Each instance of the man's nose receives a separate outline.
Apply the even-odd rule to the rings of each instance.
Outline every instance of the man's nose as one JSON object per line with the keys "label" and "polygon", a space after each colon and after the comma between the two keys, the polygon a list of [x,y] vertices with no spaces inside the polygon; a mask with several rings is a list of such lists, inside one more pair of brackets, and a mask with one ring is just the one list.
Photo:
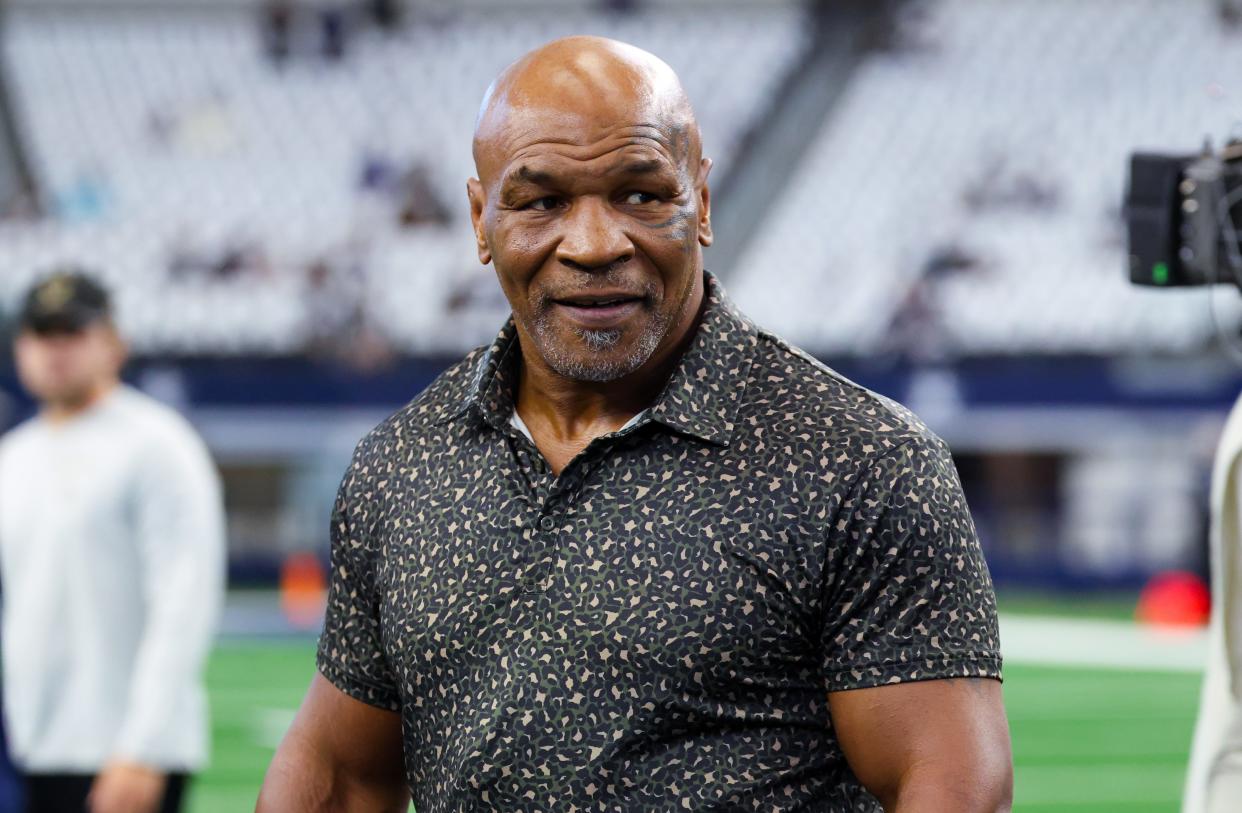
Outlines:
{"label": "man's nose", "polygon": [[621,227],[622,223],[606,201],[594,196],[586,196],[575,201],[563,221],[564,232],[557,248],[557,259],[566,265],[577,270],[592,271],[607,270],[634,257],[634,245]]}

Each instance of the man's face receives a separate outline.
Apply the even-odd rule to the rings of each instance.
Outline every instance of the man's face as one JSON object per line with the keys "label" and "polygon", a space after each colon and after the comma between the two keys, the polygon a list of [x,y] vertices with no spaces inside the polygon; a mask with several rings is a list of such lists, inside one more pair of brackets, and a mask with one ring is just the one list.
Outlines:
{"label": "man's face", "polygon": [[19,333],[15,343],[15,355],[18,374],[23,385],[34,398],[45,404],[73,406],[85,403],[100,386],[118,375],[125,356],[123,344],[112,327],[104,322],[96,322],[76,332],[56,332],[44,334],[26,330]]}
{"label": "man's face", "polygon": [[573,116],[538,110],[512,113],[493,143],[489,170],[468,185],[481,261],[493,261],[523,341],[529,340],[553,372],[572,380],[600,382],[616,380],[640,368],[671,334],[701,290],[701,249],[711,241],[707,176],[711,163],[691,155],[690,137],[684,128],[637,125],[625,120],[603,125],[591,116]]}

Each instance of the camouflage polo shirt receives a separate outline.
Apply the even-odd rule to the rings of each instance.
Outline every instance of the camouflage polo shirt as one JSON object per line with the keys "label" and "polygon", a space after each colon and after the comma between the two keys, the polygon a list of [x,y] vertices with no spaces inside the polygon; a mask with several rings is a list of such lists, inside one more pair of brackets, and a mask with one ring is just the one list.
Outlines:
{"label": "camouflage polo shirt", "polygon": [[660,397],[632,427],[596,439],[556,477],[531,442],[510,423],[519,350],[511,322],[490,347],[472,353],[361,442],[334,511],[330,601],[317,666],[327,679],[354,698],[401,714],[406,774],[418,811],[880,811],[844,759],[830,720],[829,693],[907,681],[1000,674],[994,594],[947,447],[904,408],[854,384],[739,315],[711,275],[700,328]]}

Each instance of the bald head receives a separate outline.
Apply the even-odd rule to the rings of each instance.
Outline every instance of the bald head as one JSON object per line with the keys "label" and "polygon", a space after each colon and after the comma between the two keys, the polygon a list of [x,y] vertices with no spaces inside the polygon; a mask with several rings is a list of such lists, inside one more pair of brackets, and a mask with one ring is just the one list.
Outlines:
{"label": "bald head", "polygon": [[700,134],[694,111],[675,72],[665,62],[649,52],[615,40],[590,36],[573,36],[552,41],[525,55],[505,69],[487,90],[476,123],[473,145],[477,174],[486,184],[497,163],[527,138],[549,128],[566,136],[574,132],[621,127],[638,137],[645,135],[666,141],[683,168],[696,168],[701,156]]}

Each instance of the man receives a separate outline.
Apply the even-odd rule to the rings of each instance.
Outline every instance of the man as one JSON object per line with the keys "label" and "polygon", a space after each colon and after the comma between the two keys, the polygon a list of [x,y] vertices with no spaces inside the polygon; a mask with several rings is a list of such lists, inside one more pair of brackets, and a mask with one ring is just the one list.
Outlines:
{"label": "man", "polygon": [[3,580],[3,678],[8,731],[15,759],[25,774],[29,812],[151,813],[180,810],[187,774],[204,764],[207,744],[206,705],[201,675],[222,593],[224,538],[219,477],[201,441],[178,415],[118,381],[126,350],[114,324],[108,294],[95,280],[77,273],[59,273],[32,288],[21,313],[15,353],[20,380],[42,409],[0,442],[0,576]]}
{"label": "man", "polygon": [[477,176],[467,186],[480,259],[493,265],[514,314],[490,349],[473,353],[362,442],[343,484],[333,519],[333,583],[316,678],[271,767],[259,803],[260,811],[403,811],[411,792],[418,811],[901,811],[966,813],[1009,809],[1011,774],[992,589],[948,452],[908,411],[854,385],[740,316],[702,265],[701,248],[711,243],[708,172],[693,114],[674,72],[653,56],[620,42],[575,36],[548,44],[508,67],[489,91],[475,131]]}

